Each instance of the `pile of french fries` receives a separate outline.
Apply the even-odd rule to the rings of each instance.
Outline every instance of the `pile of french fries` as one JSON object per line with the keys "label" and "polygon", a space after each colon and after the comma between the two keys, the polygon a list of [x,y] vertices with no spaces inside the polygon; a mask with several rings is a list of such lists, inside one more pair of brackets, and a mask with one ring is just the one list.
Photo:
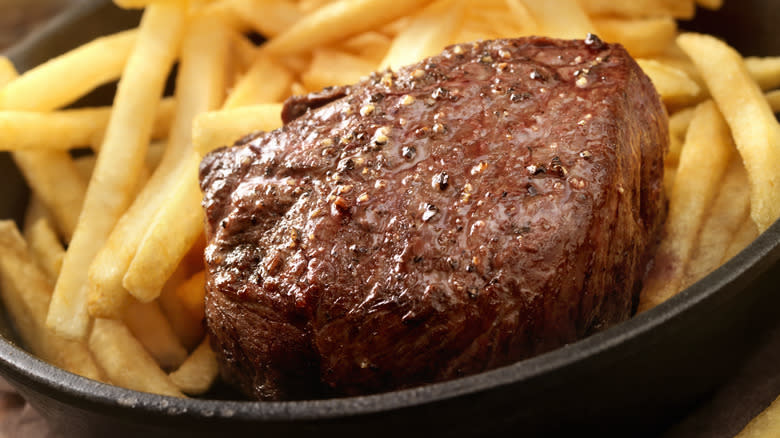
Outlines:
{"label": "pile of french fries", "polygon": [[[141,391],[179,396],[204,394],[217,377],[217,364],[204,331],[203,215],[196,171],[203,155],[255,131],[279,128],[282,102],[291,95],[354,82],[376,70],[399,67],[437,53],[448,44],[532,35],[580,39],[593,32],[606,41],[623,43],[653,81],[670,113],[671,147],[665,165],[670,214],[656,262],[641,299],[641,311],[657,305],[731,258],[780,216],[780,129],[773,113],[780,108],[780,58],[744,58],[712,36],[680,33],[675,20],[692,18],[697,6],[718,9],[720,0],[648,0],[625,2],[598,0],[114,0],[122,8],[145,8],[139,28],[99,38],[18,76],[8,60],[0,60],[0,149],[10,151],[33,192],[21,234],[10,220],[0,223],[0,280],[3,299],[22,341],[32,352],[62,368],[90,378]],[[67,110],[68,105],[100,85],[118,80],[118,90],[112,107]],[[162,97],[166,78],[177,61],[176,91],[173,98]],[[75,158],[69,151],[85,148],[94,152]],[[259,45],[249,38],[258,34],[266,39]]]}

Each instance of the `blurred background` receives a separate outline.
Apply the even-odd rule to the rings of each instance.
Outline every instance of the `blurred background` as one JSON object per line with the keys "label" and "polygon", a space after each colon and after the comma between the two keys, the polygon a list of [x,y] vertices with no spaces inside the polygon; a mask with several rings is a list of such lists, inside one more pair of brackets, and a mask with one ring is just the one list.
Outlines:
{"label": "blurred background", "polygon": [[4,51],[15,42],[21,39],[50,18],[67,7],[76,5],[88,0],[0,0],[0,52]]}

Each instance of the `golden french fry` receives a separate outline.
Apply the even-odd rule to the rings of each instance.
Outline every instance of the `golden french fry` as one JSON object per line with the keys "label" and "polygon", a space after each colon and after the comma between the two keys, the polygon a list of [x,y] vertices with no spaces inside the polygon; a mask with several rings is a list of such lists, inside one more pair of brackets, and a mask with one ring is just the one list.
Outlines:
{"label": "golden french fry", "polygon": [[17,77],[17,72],[13,64],[7,57],[0,55],[0,89]]}
{"label": "golden french fry", "polygon": [[[0,150],[19,150],[30,149],[53,150],[65,150],[80,147],[91,146],[97,149],[102,141],[111,113],[111,108],[107,107],[47,112],[17,111],[0,111]],[[173,107],[171,99],[166,99],[161,105],[152,132],[152,138],[162,138],[166,136],[170,125],[170,118]]]}
{"label": "golden french fry", "polygon": [[699,234],[697,245],[687,266],[683,287],[691,284],[715,269],[719,266],[740,226],[749,216],[749,203],[750,191],[748,177],[741,160],[735,157],[731,161],[706,219],[703,224]]}
{"label": "golden french fry", "polygon": [[718,189],[718,185],[732,155],[733,146],[727,124],[713,102],[709,100],[698,107],[691,123],[681,155],[672,190],[669,196],[669,210],[665,228],[665,238],[661,241],[655,257],[655,262],[640,297],[639,311],[645,311],[664,301],[678,292],[698,233],[706,213]]}
{"label": "golden french fry", "polygon": [[776,113],[780,112],[780,90],[776,90],[766,94],[765,96],[769,104],[772,111]]}
{"label": "golden french fry", "polygon": [[759,85],[762,90],[771,90],[780,86],[780,57],[748,57],[744,59],[745,65],[751,76]]}
{"label": "golden french fry", "polygon": [[520,0],[505,0],[510,13],[511,17],[522,29],[526,29],[526,34],[536,34],[539,27],[539,25],[532,15],[527,6]]}
{"label": "golden french fry", "polygon": [[723,0],[696,0],[696,4],[702,7],[712,10],[717,10],[721,8],[723,4]]}
{"label": "golden french fry", "polygon": [[183,392],[189,395],[199,395],[207,392],[216,380],[219,374],[218,364],[216,356],[210,345],[210,341],[207,336],[191,354],[178,370],[170,374],[171,379],[179,388]]}
{"label": "golden french fry", "polygon": [[616,18],[602,18],[594,19],[593,23],[604,41],[621,43],[635,58],[650,57],[663,54],[671,44],[673,44],[677,35],[677,23],[672,17],[653,17],[632,19]]}
{"label": "golden french fry", "polygon": [[130,331],[164,370],[175,369],[179,367],[187,357],[188,353],[173,330],[170,324],[163,314],[157,302],[142,303],[132,300],[124,310],[123,321]]}
{"label": "golden french fry", "polygon": [[[141,9],[146,8],[153,4],[160,3],[170,3],[175,2],[180,0],[113,0],[114,4],[124,9]],[[209,3],[214,0],[189,0],[194,4],[199,4],[203,5]]]}
{"label": "golden french fry", "polygon": [[39,111],[55,109],[71,103],[89,91],[100,85],[116,80],[122,71],[137,39],[137,33],[134,29],[109,36],[98,38],[80,47],[36,67],[14,80],[0,91],[0,108],[5,109]]}
{"label": "golden french fry", "polygon": [[735,438],[766,438],[780,435],[780,396],[768,407],[753,419]]}
{"label": "golden french fry", "polygon": [[393,1],[379,0],[340,0],[324,6],[303,17],[294,24],[267,42],[264,47],[269,53],[284,54],[306,51],[317,45],[326,45],[368,30],[373,30],[386,23],[404,15],[428,3],[428,0],[397,0]]}
{"label": "golden french fry", "polygon": [[67,243],[71,240],[76,227],[87,187],[87,183],[81,176],[73,161],[65,151],[53,151],[29,150],[12,154],[13,160],[22,173],[32,190],[45,206],[55,220],[54,226]]}
{"label": "golden french fry", "polygon": [[678,163],[679,159],[683,146],[683,141],[676,135],[670,134],[670,139],[669,150],[665,158],[665,165],[675,165]]}
{"label": "golden french fry", "polygon": [[25,235],[26,235],[28,227],[41,219],[44,219],[51,224],[53,223],[50,212],[48,210],[38,197],[32,194],[28,202],[23,221]]}
{"label": "golden french fry", "polygon": [[154,120],[154,112],[163,90],[167,76],[179,46],[187,10],[182,2],[154,3],[146,9],[140,27],[136,44],[130,56],[118,87],[110,121],[97,163],[85,197],[83,208],[52,297],[47,324],[61,334],[72,338],[83,339],[87,334],[90,317],[87,311],[87,268],[106,240],[117,221],[132,201],[131,197],[139,179]]}
{"label": "golden french fry", "polygon": [[766,229],[780,216],[780,127],[761,90],[749,74],[740,55],[729,46],[712,36],[690,33],[679,36],[677,42],[699,68],[711,94],[728,123],[740,154],[746,166],[751,183],[751,216],[756,223],[760,232]]}
{"label": "golden french fry", "polygon": [[672,192],[674,185],[674,181],[676,177],[677,173],[677,167],[674,165],[666,165],[664,172],[664,179],[663,183],[665,192],[668,194]]}
{"label": "golden french fry", "polygon": [[759,234],[759,230],[753,219],[748,216],[742,223],[731,241],[721,263],[724,263],[731,259],[748,246]]}
{"label": "golden french fry", "polygon": [[227,6],[233,10],[237,15],[250,24],[255,31],[268,38],[274,37],[282,33],[292,27],[303,15],[295,5],[290,2],[273,0],[227,0]]}
{"label": "golden french fry", "polygon": [[98,363],[114,384],[134,390],[172,396],[184,397],[178,388],[121,321],[108,319],[96,318],[94,322],[88,345]]}
{"label": "golden french fry", "polygon": [[[460,30],[451,43],[471,42],[479,39],[514,38],[526,34],[533,34],[537,28],[535,20],[532,27],[526,26],[514,13],[506,1],[502,0],[477,1],[473,0],[467,0],[464,12],[464,17],[460,26]],[[481,34],[485,37],[469,38],[467,33]]]}
{"label": "golden french fry", "polygon": [[578,0],[547,0],[543,1],[526,1],[524,2],[529,11],[536,21],[539,34],[552,37],[568,39],[584,39],[588,33],[595,32],[595,27],[582,7]]}
{"label": "golden french fry", "polygon": [[317,91],[329,86],[346,85],[354,83],[376,70],[377,64],[363,59],[347,53],[331,49],[320,49],[315,51],[308,70],[302,76],[302,80],[305,87],[312,91]]}
{"label": "golden french fry", "polygon": [[33,223],[28,226],[25,226],[24,235],[32,254],[53,284],[59,274],[65,253],[65,250],[56,233],[46,218],[43,217],[38,219]]}
{"label": "golden french fry", "polygon": [[259,53],[250,69],[237,84],[228,97],[224,105],[226,109],[266,103],[273,103],[282,101],[294,77],[279,63],[265,53]]}
{"label": "golden french fry", "polygon": [[374,31],[368,31],[360,34],[348,39],[342,43],[340,47],[346,51],[377,64],[383,59],[390,47],[392,40],[382,33]]}
{"label": "golden french fry", "polygon": [[192,276],[176,288],[176,293],[182,306],[184,307],[192,314],[193,318],[202,320],[205,316],[205,289],[206,275],[205,270],[201,270]]}
{"label": "golden french fry", "polygon": [[669,117],[669,126],[670,134],[674,135],[681,139],[685,138],[688,129],[695,113],[695,106],[690,108],[686,108],[676,112]]}
{"label": "golden french fry", "polygon": [[[230,33],[230,44],[228,58],[233,61],[229,63],[229,69],[226,78],[226,89],[231,90],[237,86],[242,77],[246,74],[251,67],[260,50],[248,38],[241,34],[234,31]],[[226,94],[230,95],[231,91]]]}
{"label": "golden french fry", "polygon": [[462,18],[464,7],[463,0],[437,0],[415,15],[395,38],[387,54],[381,64],[380,69],[390,68],[396,69],[404,65],[410,64],[430,55],[440,52],[450,41]]}
{"label": "golden french fry", "polygon": [[121,310],[127,303],[129,296],[122,284],[125,274],[155,215],[180,178],[183,167],[181,162],[187,160],[191,151],[193,118],[199,113],[218,107],[223,102],[225,82],[225,68],[230,34],[222,23],[200,16],[192,19],[182,46],[182,58],[177,83],[176,114],[168,144],[160,163],[149,181],[127,211],[119,220],[89,268],[88,299],[89,313],[94,316],[118,318]]}
{"label": "golden french fry", "polygon": [[95,362],[84,342],[68,340],[55,334],[46,327],[45,323],[52,287],[51,279],[41,270],[12,221],[0,221],[0,291],[6,308],[16,330],[24,344],[35,354],[54,365],[79,375],[96,380],[106,381],[105,377]]}
{"label": "golden french fry", "polygon": [[282,104],[264,104],[234,109],[208,112],[196,117],[193,127],[193,144],[198,154],[205,155],[210,151],[219,147],[232,145],[235,141],[254,131],[270,131],[282,126],[281,116]]}
{"label": "golden french fry", "polygon": [[[177,291],[181,286],[185,282],[194,274],[186,263],[182,263],[166,284],[158,300],[164,313],[181,342],[188,350],[196,347],[203,338],[205,331],[203,319],[194,317],[180,301]],[[200,270],[204,269],[200,266]]]}
{"label": "golden french fry", "polygon": [[685,19],[689,19],[693,18],[695,11],[695,5],[693,0],[641,0],[625,1],[603,0],[580,0],[580,2],[589,15],[632,17],[671,16],[675,18]]}
{"label": "golden french fry", "polygon": [[637,59],[637,62],[645,73],[650,77],[656,89],[661,96],[665,104],[669,107],[677,107],[686,106],[701,100],[704,96],[701,87],[683,71],[655,60],[649,59]]}
{"label": "golden french fry", "polygon": [[[203,231],[204,213],[200,206],[202,195],[198,181],[198,155],[193,152],[192,159],[173,192],[157,213],[142,240],[135,255],[132,260],[123,279],[123,285],[128,292],[142,302],[148,302],[158,297],[167,281],[176,269],[181,261]],[[176,229],[175,234],[169,231]]]}
{"label": "golden french fry", "polygon": [[298,0],[298,7],[301,11],[305,13],[309,13],[324,6],[325,5],[333,2],[335,0]]}

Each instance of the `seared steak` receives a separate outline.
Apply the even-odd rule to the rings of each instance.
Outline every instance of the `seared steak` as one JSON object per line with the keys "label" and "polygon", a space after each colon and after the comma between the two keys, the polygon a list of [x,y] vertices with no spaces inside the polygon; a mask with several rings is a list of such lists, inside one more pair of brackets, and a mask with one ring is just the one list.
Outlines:
{"label": "seared steak", "polygon": [[200,176],[207,216],[207,324],[221,362],[223,377],[254,398],[267,399],[312,397],[313,388],[327,387],[331,394],[363,394],[453,378],[500,366],[564,345],[629,317],[635,310],[641,283],[666,212],[662,189],[663,155],[667,145],[667,116],[650,81],[622,47],[590,37],[584,41],[561,41],[538,37],[452,45],[441,54],[397,71],[377,73],[357,84],[288,100],[283,115],[286,125],[277,131],[251,135],[232,146],[210,153],[202,162]]}

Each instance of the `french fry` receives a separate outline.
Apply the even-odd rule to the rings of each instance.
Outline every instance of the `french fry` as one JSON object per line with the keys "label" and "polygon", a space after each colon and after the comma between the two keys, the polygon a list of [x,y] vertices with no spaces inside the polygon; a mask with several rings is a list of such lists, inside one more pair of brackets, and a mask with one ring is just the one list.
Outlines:
{"label": "french fry", "polygon": [[[49,112],[15,111],[0,111],[0,150],[42,149],[47,150],[65,150],[88,146],[98,149],[101,143],[111,115],[111,107],[101,107]],[[174,102],[170,99],[166,99],[160,104],[152,131],[152,138],[159,139],[167,136],[170,125]]]}
{"label": "french fry", "polygon": [[264,53],[259,53],[249,70],[236,85],[228,97],[224,105],[225,109],[235,108],[257,104],[281,102],[285,96],[294,77],[276,60]]}
{"label": "french fry", "polygon": [[582,7],[586,10],[589,15],[604,16],[639,17],[669,16],[682,19],[689,19],[693,18],[695,11],[695,5],[693,0],[641,0],[625,1],[603,0],[580,0]]}
{"label": "french fry", "polygon": [[762,90],[771,90],[780,86],[780,57],[748,57],[744,59],[745,65],[751,76],[758,84]]}
{"label": "french fry", "polygon": [[639,311],[645,311],[664,301],[678,292],[698,233],[711,202],[717,191],[718,185],[732,155],[733,146],[727,124],[713,102],[708,101],[698,106],[691,123],[681,155],[673,187],[669,196],[669,210],[665,228],[665,236],[658,248],[655,262],[640,297]]}
{"label": "french fry", "polygon": [[376,63],[377,64],[383,59],[390,47],[392,40],[379,32],[373,31],[369,31],[360,34],[346,40],[341,44],[340,48],[362,58]]}
{"label": "french fry", "polygon": [[254,30],[267,37],[274,37],[282,33],[293,26],[303,15],[295,5],[290,2],[273,0],[228,0],[226,5],[230,8],[240,17],[251,25]]}
{"label": "french fry", "polygon": [[670,134],[677,136],[679,138],[684,139],[691,122],[695,113],[695,107],[691,107],[676,112],[669,117],[669,126]]}
{"label": "french fry", "polygon": [[538,34],[539,25],[532,15],[527,6],[520,0],[505,0],[511,17],[521,28],[526,29],[526,34]]}
{"label": "french fry", "polygon": [[333,2],[335,0],[299,0],[298,5],[299,9],[304,13],[309,13],[324,6],[325,5]]}
{"label": "french fry", "polygon": [[647,59],[636,59],[642,69],[651,79],[656,89],[662,98],[667,107],[680,107],[689,105],[698,101],[702,100],[703,96],[702,90],[696,82],[691,79],[685,72],[655,60]]}
{"label": "french fry", "polygon": [[179,388],[184,393],[190,395],[199,395],[207,392],[216,380],[219,374],[217,358],[210,346],[210,341],[207,336],[191,354],[178,370],[170,374],[171,379]]}
{"label": "french fry", "polygon": [[766,230],[780,215],[780,127],[761,90],[749,74],[740,55],[725,43],[711,36],[690,33],[681,35],[677,41],[680,46],[690,57],[700,70],[711,94],[728,123],[740,154],[746,166],[751,183],[751,216],[758,226],[759,231]]}
{"label": "french fry", "polygon": [[749,216],[750,211],[749,200],[750,192],[747,174],[740,159],[732,159],[730,163],[708,215],[702,226],[695,249],[688,264],[682,286],[684,288],[708,274],[719,266],[740,226]]}
{"label": "french fry", "polygon": [[[129,265],[122,284],[129,293],[142,302],[148,302],[158,297],[162,291],[163,287],[184,257],[203,231],[204,214],[200,204],[202,196],[198,182],[198,155],[193,152],[192,159],[170,196],[157,213],[142,240],[134,257]],[[170,233],[174,228],[177,233]]]}
{"label": "french fry", "polygon": [[670,137],[669,150],[665,158],[665,165],[675,165],[678,163],[679,159],[683,146],[683,141],[676,135],[672,135],[670,132]]}
{"label": "french fry", "polygon": [[377,64],[350,54],[331,49],[320,49],[315,51],[308,70],[303,74],[301,78],[305,87],[312,91],[320,90],[328,86],[345,85],[357,82],[363,77],[368,75],[375,71]]}
{"label": "french fry", "polygon": [[266,43],[263,49],[276,54],[286,54],[300,52],[309,50],[316,45],[326,45],[366,31],[375,29],[386,23],[404,15],[428,3],[428,0],[397,0],[393,1],[379,0],[340,0],[324,6],[303,17],[294,24]]}
{"label": "french fry", "polygon": [[663,185],[664,185],[664,189],[667,194],[672,192],[674,185],[674,181],[676,177],[677,173],[677,167],[674,165],[666,165],[665,167]]}
{"label": "french fry", "polygon": [[438,0],[428,6],[419,13],[412,17],[411,21],[395,38],[386,56],[380,65],[380,70],[387,68],[396,69],[400,67],[417,61],[427,56],[440,52],[446,45],[450,43],[455,29],[461,21],[464,8],[464,0]]}
{"label": "french fry", "polygon": [[696,0],[696,4],[702,7],[712,10],[717,10],[721,8],[723,4],[723,0]]}
{"label": "french fry", "polygon": [[196,347],[201,341],[205,333],[205,329],[202,318],[195,318],[182,304],[177,292],[181,285],[189,279],[195,273],[190,271],[190,267],[183,262],[173,274],[164,287],[159,299],[160,306],[175,332],[182,343],[188,350]]}
{"label": "french fry", "polygon": [[575,38],[579,39],[583,39],[591,32],[595,32],[595,27],[582,7],[577,0],[548,0],[544,1],[526,1],[525,4],[538,25],[538,31],[544,35],[558,38],[571,39]]}
{"label": "french fry", "polygon": [[205,292],[206,274],[205,270],[201,270],[192,276],[176,288],[176,293],[182,306],[186,308],[192,315],[194,319],[198,319],[202,320],[205,316]]}
{"label": "french fry", "polygon": [[201,155],[205,155],[210,151],[219,147],[232,145],[235,141],[255,130],[271,131],[282,126],[281,116],[282,104],[264,104],[234,109],[208,112],[196,117],[193,127],[193,143],[196,151]]}
{"label": "french fry", "polygon": [[631,19],[615,18],[594,18],[593,23],[598,30],[600,36],[604,41],[621,43],[631,55],[637,58],[650,57],[663,54],[670,45],[674,43],[677,33],[677,25],[674,19],[668,17],[655,17]]}
{"label": "french fry", "polygon": [[137,30],[130,30],[97,39],[36,67],[11,82],[0,91],[0,109],[39,111],[59,108],[76,100],[88,91],[98,86],[115,80],[120,76],[137,39]]}
{"label": "french fry", "polygon": [[26,235],[28,227],[39,220],[44,219],[51,224],[52,222],[50,213],[39,199],[33,194],[28,201],[28,203],[23,220],[24,230]]}
{"label": "french fry", "polygon": [[53,284],[59,274],[65,253],[65,250],[56,233],[46,218],[43,217],[38,219],[29,226],[25,226],[24,235],[30,250],[32,254]]}
{"label": "french fry", "polygon": [[87,185],[67,152],[58,151],[29,150],[12,154],[14,162],[21,171],[32,190],[45,206],[55,220],[55,225],[60,235],[68,242],[72,239],[83,204]]}
{"label": "french fry", "polygon": [[765,96],[769,104],[772,111],[776,113],[780,112],[780,90],[776,90],[766,94]]}
{"label": "french fry", "polygon": [[89,313],[94,316],[118,318],[122,308],[127,304],[129,296],[122,283],[128,268],[153,218],[180,177],[183,167],[181,161],[187,161],[192,148],[192,123],[196,114],[218,107],[224,98],[225,68],[230,33],[222,24],[201,18],[193,20],[182,45],[183,54],[178,78],[176,114],[167,148],[159,165],[149,181],[125,214],[121,217],[89,268],[88,297]]}
{"label": "french fry", "polygon": [[142,303],[133,300],[126,306],[122,320],[133,335],[164,370],[177,369],[187,357],[187,352],[168,321],[163,314],[157,302]]}
{"label": "french fry", "polygon": [[17,77],[17,73],[15,68],[12,63],[7,57],[0,55],[0,90],[8,83]]}
{"label": "french fry", "polygon": [[735,438],[764,438],[776,436],[780,435],[780,396],[774,402],[751,421]]}
{"label": "french fry", "polygon": [[758,228],[752,218],[749,217],[744,220],[731,241],[721,262],[723,264],[735,256],[750,244],[759,234]]}
{"label": "french fry", "polygon": [[87,269],[119,218],[132,201],[131,196],[140,175],[154,120],[154,109],[162,93],[166,78],[178,49],[187,12],[181,2],[153,4],[145,10],[138,34],[137,43],[128,61],[117,91],[114,107],[99,158],[86,194],[83,208],[52,297],[47,324],[62,335],[81,340],[86,336],[90,319],[87,309]]}
{"label": "french fry", "polygon": [[114,384],[135,390],[178,397],[184,397],[178,388],[121,321],[108,319],[96,318],[89,339],[89,347],[98,363]]}
{"label": "french fry", "polygon": [[58,367],[94,380],[107,381],[83,342],[69,340],[55,334],[44,326],[52,288],[51,280],[37,264],[20,234],[12,221],[0,221],[0,291],[6,308],[16,330],[24,344],[35,354]]}

